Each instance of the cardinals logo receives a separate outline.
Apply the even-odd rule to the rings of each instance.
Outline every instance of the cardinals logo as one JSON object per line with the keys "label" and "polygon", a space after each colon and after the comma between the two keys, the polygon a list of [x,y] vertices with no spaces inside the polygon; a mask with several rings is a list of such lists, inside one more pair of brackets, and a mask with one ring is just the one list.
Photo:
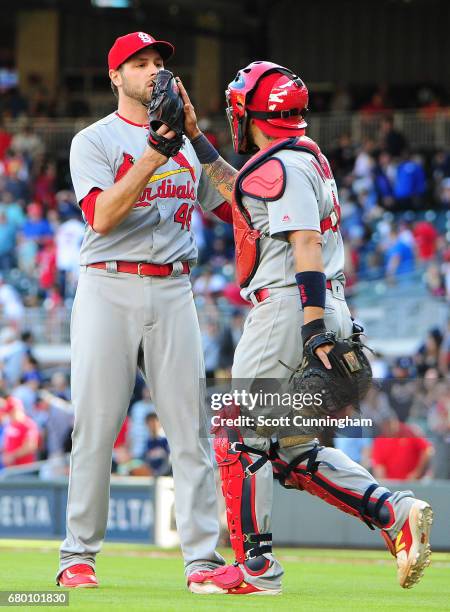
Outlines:
{"label": "cardinals logo", "polygon": [[[115,182],[118,182],[128,171],[134,164],[136,160],[131,154],[124,152],[123,155],[123,160],[118,169],[115,178]],[[188,171],[191,175],[193,181],[195,182],[196,179],[194,169],[189,163],[182,153],[179,152],[173,159],[180,167]],[[161,178],[159,175],[155,175],[154,180]],[[177,173],[180,171],[170,172],[173,173]]]}
{"label": "cardinals logo", "polygon": [[131,155],[127,153],[123,153],[123,160],[120,166],[119,167],[115,177],[115,182],[118,182],[128,171],[134,164],[135,160],[132,155]]}

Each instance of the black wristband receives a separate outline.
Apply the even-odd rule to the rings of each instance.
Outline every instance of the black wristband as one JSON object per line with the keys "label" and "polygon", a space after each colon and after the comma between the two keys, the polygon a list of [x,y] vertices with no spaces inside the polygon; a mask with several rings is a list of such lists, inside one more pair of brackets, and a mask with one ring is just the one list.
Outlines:
{"label": "black wristband", "polygon": [[305,345],[308,340],[314,335],[323,333],[327,331],[323,318],[319,318],[312,321],[302,326],[301,333],[303,345]]}
{"label": "black wristband", "polygon": [[326,276],[323,272],[313,271],[304,271],[296,274],[295,276],[299,289],[302,306],[303,309],[309,306],[325,308],[326,292]]}
{"label": "black wristband", "polygon": [[201,164],[207,164],[212,163],[220,157],[219,152],[215,148],[209,141],[204,134],[200,134],[191,141],[193,147],[198,159]]}

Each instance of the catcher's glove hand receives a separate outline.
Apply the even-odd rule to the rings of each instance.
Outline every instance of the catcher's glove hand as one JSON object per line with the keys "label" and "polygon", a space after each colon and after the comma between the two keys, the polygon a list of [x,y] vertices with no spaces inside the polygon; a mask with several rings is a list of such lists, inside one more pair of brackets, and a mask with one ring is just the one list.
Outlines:
{"label": "catcher's glove hand", "polygon": [[[295,392],[316,394],[322,401],[315,404],[316,415],[333,415],[344,409],[352,408],[358,411],[360,402],[368,392],[372,379],[372,372],[370,364],[363,350],[364,345],[360,342],[360,333],[355,333],[345,339],[338,339],[334,332],[327,331],[311,337],[304,345],[304,354],[302,362],[291,378]],[[333,348],[326,354],[332,367],[328,370],[315,353],[316,349],[325,344],[332,344]]]}
{"label": "catcher's glove hand", "polygon": [[[169,70],[160,70],[155,79],[152,95],[148,107],[149,126],[148,143],[150,146],[166,157],[173,157],[178,153],[183,143],[184,105],[173,75]],[[164,124],[177,134],[173,138],[169,139],[156,132]]]}

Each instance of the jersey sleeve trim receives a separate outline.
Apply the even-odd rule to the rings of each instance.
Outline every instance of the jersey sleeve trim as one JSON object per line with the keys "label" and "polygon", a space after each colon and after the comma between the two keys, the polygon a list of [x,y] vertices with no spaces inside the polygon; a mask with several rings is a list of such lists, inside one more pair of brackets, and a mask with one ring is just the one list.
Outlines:
{"label": "jersey sleeve trim", "polygon": [[276,227],[271,230],[270,235],[272,238],[286,240],[288,239],[287,234],[288,232],[297,231],[316,231],[320,234],[320,230],[317,226],[298,224],[293,224],[289,225],[285,225]]}
{"label": "jersey sleeve trim", "polygon": [[233,223],[232,214],[232,208],[229,202],[225,201],[212,210],[213,214],[217,216],[221,220],[227,223],[231,224]]}
{"label": "jersey sleeve trim", "polygon": [[93,228],[95,213],[95,208],[96,202],[98,195],[103,191],[99,188],[95,187],[84,197],[80,204],[87,223]]}

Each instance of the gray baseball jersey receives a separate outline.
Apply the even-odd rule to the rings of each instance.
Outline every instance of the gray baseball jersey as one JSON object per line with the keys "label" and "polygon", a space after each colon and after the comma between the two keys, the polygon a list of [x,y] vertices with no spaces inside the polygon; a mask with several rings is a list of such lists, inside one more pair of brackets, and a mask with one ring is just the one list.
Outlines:
{"label": "gray baseball jersey", "polygon": [[[197,250],[194,237],[190,230],[190,221],[193,209],[198,201],[204,210],[212,210],[224,201],[215,190],[204,173],[189,141],[185,138],[185,143],[178,155],[168,160],[150,179],[130,214],[106,236],[100,235],[87,225],[80,256],[80,264],[112,260],[143,261],[161,264],[197,259]],[[147,144],[147,127],[127,122],[116,113],[112,113],[78,133],[73,139],[70,154],[70,166],[73,185],[78,203],[94,188],[107,189],[120,179],[132,165],[143,153]]]}
{"label": "gray baseball jersey", "polygon": [[[265,202],[244,195],[243,203],[248,210],[254,226],[264,234],[260,241],[261,254],[258,269],[250,283],[241,293],[246,300],[252,292],[263,287],[277,288],[295,284],[295,270],[293,252],[287,238],[287,232],[294,230],[315,230],[320,232],[320,220],[328,216],[334,205],[332,190],[337,193],[335,181],[323,181],[311,161],[315,159],[310,153],[287,150],[280,150],[273,155],[283,162],[286,172],[286,180],[284,193],[277,201]],[[323,247],[322,252],[325,272],[327,279],[335,279],[344,281],[344,248],[340,232],[327,231],[323,236]]]}

